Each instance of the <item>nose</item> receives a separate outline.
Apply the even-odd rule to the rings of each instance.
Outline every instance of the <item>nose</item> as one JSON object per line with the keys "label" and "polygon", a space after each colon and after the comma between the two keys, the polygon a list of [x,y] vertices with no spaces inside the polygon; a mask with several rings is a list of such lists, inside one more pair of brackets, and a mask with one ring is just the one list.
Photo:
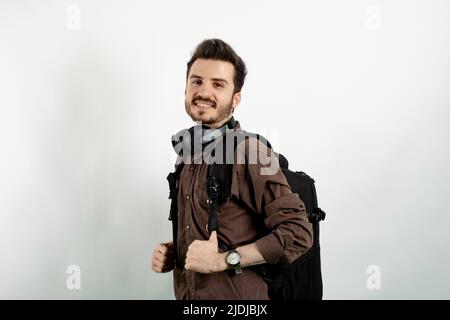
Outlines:
{"label": "nose", "polygon": [[212,87],[207,84],[203,84],[202,86],[198,88],[196,97],[202,97],[200,98],[214,100],[213,97],[214,97],[212,89]]}

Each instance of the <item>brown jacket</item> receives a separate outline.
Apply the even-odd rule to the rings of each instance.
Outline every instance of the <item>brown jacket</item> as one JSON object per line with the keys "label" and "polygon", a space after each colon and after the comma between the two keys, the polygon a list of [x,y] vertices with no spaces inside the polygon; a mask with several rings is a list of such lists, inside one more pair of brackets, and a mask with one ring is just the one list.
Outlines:
{"label": "brown jacket", "polygon": [[[279,168],[272,175],[261,175],[261,169],[268,166],[268,157],[274,157],[274,153],[257,150],[247,142],[245,150],[238,148],[247,161],[251,152],[256,152],[258,162],[253,164],[234,164],[232,174],[231,195],[227,202],[218,208],[217,217],[219,225],[218,238],[234,248],[254,242],[268,263],[292,262],[312,246],[312,227],[306,216],[304,205],[297,195],[292,192],[283,174]],[[174,288],[176,299],[269,299],[267,292],[267,284],[252,268],[244,268],[242,274],[236,275],[233,270],[210,274],[202,274],[184,269],[185,259],[188,247],[195,240],[207,240],[209,236],[206,227],[208,220],[207,188],[206,184],[208,164],[187,164],[183,167],[178,182],[178,218],[177,257],[179,267],[174,268]],[[239,122],[235,129],[240,129]]]}

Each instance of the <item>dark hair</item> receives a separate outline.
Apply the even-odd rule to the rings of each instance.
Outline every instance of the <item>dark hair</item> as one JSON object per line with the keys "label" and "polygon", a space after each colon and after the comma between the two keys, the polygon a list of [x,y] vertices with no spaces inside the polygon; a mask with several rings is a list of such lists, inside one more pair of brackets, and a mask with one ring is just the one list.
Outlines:
{"label": "dark hair", "polygon": [[187,68],[186,79],[187,80],[191,68],[193,64],[196,60],[200,58],[205,59],[210,59],[224,61],[229,62],[233,65],[235,70],[234,77],[234,93],[240,92],[244,84],[245,78],[247,74],[246,64],[243,61],[230,46],[222,40],[218,39],[206,39],[199,44],[196,48],[190,60],[187,64]]}

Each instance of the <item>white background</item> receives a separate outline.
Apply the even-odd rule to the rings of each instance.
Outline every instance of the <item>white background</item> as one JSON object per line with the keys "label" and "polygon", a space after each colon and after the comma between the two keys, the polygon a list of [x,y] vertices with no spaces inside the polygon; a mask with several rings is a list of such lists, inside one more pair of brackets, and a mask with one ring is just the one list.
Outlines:
{"label": "white background", "polygon": [[[174,299],[171,274],[154,274],[149,263],[154,244],[171,238],[171,226],[167,219],[169,206],[166,176],[173,164],[170,135],[192,124],[183,107],[186,64],[195,46],[205,38],[218,37],[228,42],[242,57],[250,70],[236,114],[244,129],[264,133],[290,161],[292,169],[303,170],[316,179],[320,205],[328,214],[321,231],[325,299],[450,299],[449,214],[450,177],[449,162],[450,74],[450,2],[444,1],[182,1],[28,1],[0,0],[0,298]],[[81,290],[68,290],[66,267],[77,264],[81,270]],[[371,291],[366,284],[370,264],[381,268],[381,289]]]}

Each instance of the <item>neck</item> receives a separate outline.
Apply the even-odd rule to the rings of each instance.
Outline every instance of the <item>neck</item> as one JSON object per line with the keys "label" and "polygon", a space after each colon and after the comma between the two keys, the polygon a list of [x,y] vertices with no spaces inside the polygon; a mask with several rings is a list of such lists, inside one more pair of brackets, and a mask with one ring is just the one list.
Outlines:
{"label": "neck", "polygon": [[233,114],[229,114],[231,115],[229,116],[225,119],[219,122],[210,124],[203,124],[206,126],[210,128],[215,128],[213,129],[219,128],[221,127],[229,121],[233,116]]}

